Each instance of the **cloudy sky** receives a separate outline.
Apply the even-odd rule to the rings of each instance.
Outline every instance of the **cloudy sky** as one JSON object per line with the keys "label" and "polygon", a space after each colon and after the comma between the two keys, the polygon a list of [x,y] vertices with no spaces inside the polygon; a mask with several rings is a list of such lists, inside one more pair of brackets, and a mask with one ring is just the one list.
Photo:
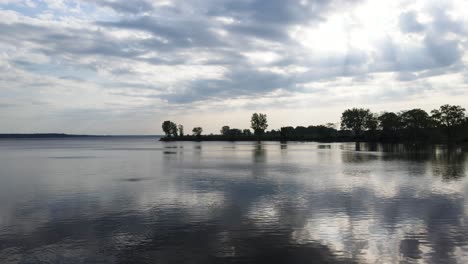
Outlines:
{"label": "cloudy sky", "polygon": [[271,129],[286,125],[314,125],[339,121],[341,112],[348,107],[368,107],[377,112],[385,110],[396,111],[418,107],[429,111],[444,103],[458,104],[468,108],[468,2],[464,0],[390,0],[386,1],[356,0],[157,0],[0,0],[0,133],[54,132],[100,134],[161,134],[161,122],[168,119],[185,125],[187,131],[196,126],[202,126],[207,133],[217,132],[222,125],[247,129],[252,111],[267,113]]}

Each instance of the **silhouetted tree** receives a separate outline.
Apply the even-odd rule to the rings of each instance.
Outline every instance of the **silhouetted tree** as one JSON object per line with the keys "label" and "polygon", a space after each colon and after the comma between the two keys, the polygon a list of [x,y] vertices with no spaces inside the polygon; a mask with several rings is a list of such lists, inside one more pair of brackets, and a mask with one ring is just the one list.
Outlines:
{"label": "silhouetted tree", "polygon": [[[439,141],[443,139],[441,128],[446,128],[450,139],[452,140],[468,142],[468,119],[465,114],[465,109],[460,106],[446,104],[437,109],[431,111],[431,116],[425,111],[421,109],[414,109],[403,111],[398,114],[391,112],[385,112],[378,116],[372,113],[369,109],[359,108],[348,109],[343,112],[341,118],[341,130],[334,129],[334,123],[327,123],[326,125],[312,126],[283,127],[279,130],[266,131],[267,127],[267,115],[260,113],[253,113],[251,119],[251,126],[254,130],[254,134],[258,136],[263,135],[264,140],[334,140],[338,141],[357,140],[373,141],[377,140],[397,142],[401,140],[428,141]],[[233,140],[249,140],[248,136],[252,134],[250,129],[239,129],[223,126],[220,131],[224,137],[216,137],[204,136],[203,140],[218,140],[219,138]],[[167,137],[160,140],[171,140],[171,136],[184,135],[184,127],[169,121],[163,121],[162,128]],[[195,127],[191,132],[201,140],[202,127]],[[190,136],[179,140],[190,140]],[[450,132],[453,127],[454,134]]]}
{"label": "silhouetted tree", "polygon": [[351,129],[355,134],[355,135],[359,136],[363,130],[376,128],[377,124],[377,121],[374,115],[370,111],[369,109],[358,108],[346,109],[342,114],[341,121],[341,125],[342,129]]}
{"label": "silhouetted tree", "polygon": [[294,131],[295,129],[293,127],[289,126],[285,127],[281,127],[280,130],[280,134],[283,139],[291,139],[294,135]]}
{"label": "silhouetted tree", "polygon": [[404,130],[403,136],[408,140],[427,140],[431,135],[427,129],[431,127],[433,122],[429,116],[427,112],[421,109],[413,109],[411,110],[403,111],[400,115],[401,123]]}
{"label": "silhouetted tree", "polygon": [[167,135],[165,136],[170,136],[170,127],[171,121],[164,121],[162,124],[162,128],[163,132]]}
{"label": "silhouetted tree", "polygon": [[365,127],[369,130],[371,131],[375,131],[377,129],[378,125],[378,117],[374,114],[371,113],[367,118],[365,123]]}
{"label": "silhouetted tree", "polygon": [[267,122],[267,118],[266,114],[258,113],[254,113],[251,118],[251,127],[254,131],[254,134],[257,135],[262,135],[267,128],[268,126]]}
{"label": "silhouetted tree", "polygon": [[400,128],[401,126],[401,121],[399,116],[393,112],[386,112],[382,114],[378,117],[378,119],[380,128],[384,131],[394,131]]}
{"label": "silhouetted tree", "polygon": [[329,122],[330,123],[326,123],[324,126],[328,128],[335,129],[336,128],[334,123]]}
{"label": "silhouetted tree", "polygon": [[308,128],[307,128],[303,126],[295,126],[297,127],[293,130],[295,135],[304,135],[308,134]]}
{"label": "silhouetted tree", "polygon": [[431,116],[437,126],[440,127],[445,128],[449,137],[451,136],[453,128],[463,124],[465,120],[465,109],[460,106],[452,105],[445,104],[440,107],[440,109],[436,109],[431,111],[432,116]]}
{"label": "silhouetted tree", "polygon": [[431,126],[431,119],[427,113],[427,112],[421,109],[413,109],[411,110],[403,111],[400,115],[401,123],[404,128],[411,129],[422,129],[427,128]]}
{"label": "silhouetted tree", "polygon": [[266,134],[270,136],[275,137],[280,136],[280,130],[276,130],[272,129],[272,130],[265,133]]}
{"label": "silhouetted tree", "polygon": [[174,123],[170,121],[164,121],[162,124],[162,128],[167,137],[176,136],[177,136],[177,125]]}
{"label": "silhouetted tree", "polygon": [[228,135],[230,128],[229,126],[223,126],[220,131],[222,135]]}
{"label": "silhouetted tree", "polygon": [[227,133],[228,135],[233,136],[237,136],[242,135],[242,131],[240,129],[232,128],[234,129],[229,129]]}
{"label": "silhouetted tree", "polygon": [[246,136],[251,136],[252,134],[250,130],[251,129],[243,129],[242,134]]}
{"label": "silhouetted tree", "polygon": [[179,135],[182,137],[184,136],[184,126],[180,124],[178,126]]}
{"label": "silhouetted tree", "polygon": [[194,127],[192,131],[194,136],[198,136],[197,137],[201,136],[201,135],[203,131],[204,130],[200,127]]}

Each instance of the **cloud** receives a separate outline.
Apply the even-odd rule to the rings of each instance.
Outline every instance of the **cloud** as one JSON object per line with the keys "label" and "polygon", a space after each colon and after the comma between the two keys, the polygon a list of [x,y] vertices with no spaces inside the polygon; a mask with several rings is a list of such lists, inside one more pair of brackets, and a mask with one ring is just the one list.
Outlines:
{"label": "cloud", "polygon": [[425,38],[425,45],[429,54],[430,54],[434,61],[436,65],[444,66],[448,66],[453,64],[457,62],[461,58],[462,54],[459,50],[459,43],[457,40],[453,40],[441,39],[440,36],[430,35]]}
{"label": "cloud", "polygon": [[15,104],[7,103],[0,103],[0,108],[9,108],[17,106]]}
{"label": "cloud", "polygon": [[153,10],[153,6],[150,1],[140,0],[125,1],[115,0],[86,0],[87,2],[101,6],[110,8],[117,12],[122,13],[137,14],[146,12],[150,12]]}
{"label": "cloud", "polygon": [[414,12],[405,12],[400,15],[399,23],[400,23],[401,30],[406,33],[416,33],[421,32],[425,29],[424,25],[417,21],[417,14]]}
{"label": "cloud", "polygon": [[[421,87],[420,78],[437,90],[441,83],[432,83],[435,78],[459,74],[459,86],[463,83],[463,72],[467,38],[466,22],[462,15],[459,1],[436,4],[419,1],[400,10],[402,0],[377,6],[371,1],[359,0],[274,1],[254,0],[134,1],[113,0],[97,1],[48,1],[34,6],[23,2],[4,1],[0,3],[0,15],[4,18],[0,23],[0,66],[4,73],[0,81],[1,94],[21,94],[21,100],[36,99],[61,109],[91,107],[87,101],[74,100],[69,107],[59,97],[69,98],[72,93],[85,100],[84,94],[94,92],[100,94],[94,103],[108,107],[121,100],[135,103],[134,107],[164,103],[168,109],[178,109],[181,104],[199,108],[201,102],[216,108],[219,101],[246,100],[245,105],[251,105],[259,97],[273,97],[284,92],[297,95],[308,94],[312,96],[329,86],[329,97],[321,99],[333,101],[333,92],[351,84],[354,91],[343,89],[344,93],[364,97],[369,86],[380,85],[373,89],[385,91],[390,82],[397,86]],[[343,99],[341,95],[335,94],[335,98]]]}

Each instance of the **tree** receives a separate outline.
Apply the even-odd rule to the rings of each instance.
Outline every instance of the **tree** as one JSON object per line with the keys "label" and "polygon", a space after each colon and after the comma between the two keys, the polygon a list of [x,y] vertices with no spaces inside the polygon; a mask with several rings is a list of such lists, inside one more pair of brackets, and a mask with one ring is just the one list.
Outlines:
{"label": "tree", "polygon": [[204,130],[200,127],[194,127],[192,131],[194,136],[198,136],[197,137],[201,136],[201,135],[203,131]]}
{"label": "tree", "polygon": [[178,126],[179,135],[182,137],[184,136],[184,126],[180,124]]}
{"label": "tree", "polygon": [[446,104],[441,106],[440,105],[440,109],[436,109],[431,111],[431,117],[435,124],[439,127],[445,128],[448,137],[452,137],[452,131],[454,127],[462,125],[466,121],[465,114],[465,109],[460,106]]}
{"label": "tree", "polygon": [[411,110],[403,111],[400,115],[401,123],[403,127],[403,128],[412,129],[422,129],[430,127],[431,123],[431,120],[427,112],[421,109],[413,109]]}
{"label": "tree", "polygon": [[266,114],[258,113],[253,113],[251,119],[251,127],[254,131],[254,134],[257,135],[262,135],[267,128],[268,126],[267,122],[267,118]]}
{"label": "tree", "polygon": [[220,131],[222,135],[228,135],[230,128],[229,126],[223,126]]}
{"label": "tree", "polygon": [[251,136],[252,134],[250,130],[251,129],[243,129],[242,134],[246,136]]}
{"label": "tree", "polygon": [[234,128],[233,129],[229,129],[228,134],[228,135],[233,136],[237,136],[242,135],[242,130]]}
{"label": "tree", "polygon": [[177,136],[177,125],[174,123],[170,121],[164,121],[162,124],[162,128],[167,137],[176,136]]}
{"label": "tree", "polygon": [[400,128],[401,124],[401,122],[400,117],[396,114],[392,112],[386,112],[382,114],[378,117],[378,119],[380,128],[384,131],[394,131]]}
{"label": "tree", "polygon": [[328,128],[335,129],[335,124],[330,122],[328,124],[327,122],[324,126]]}
{"label": "tree", "polygon": [[167,135],[165,136],[170,136],[170,131],[171,121],[164,121],[162,124],[162,128],[163,132]]}
{"label": "tree", "polygon": [[369,109],[358,108],[346,109],[342,114],[341,121],[341,127],[344,131],[344,129],[351,129],[356,135],[360,135],[363,130],[370,129],[374,129],[376,126],[376,119]]}
{"label": "tree", "polygon": [[445,104],[440,107],[440,109],[436,109],[431,111],[432,117],[438,126],[450,128],[455,126],[460,125],[465,121],[465,109],[460,106],[451,105]]}
{"label": "tree", "polygon": [[280,130],[280,134],[282,138],[290,138],[294,136],[294,130],[295,130],[292,126],[289,126],[285,127],[281,127]]}
{"label": "tree", "polygon": [[171,122],[170,130],[171,134],[175,137],[177,137],[177,131],[178,133],[177,125],[175,123]]}
{"label": "tree", "polygon": [[365,123],[365,127],[369,130],[371,131],[375,131],[377,129],[378,125],[378,120],[377,116],[371,113],[366,119]]}

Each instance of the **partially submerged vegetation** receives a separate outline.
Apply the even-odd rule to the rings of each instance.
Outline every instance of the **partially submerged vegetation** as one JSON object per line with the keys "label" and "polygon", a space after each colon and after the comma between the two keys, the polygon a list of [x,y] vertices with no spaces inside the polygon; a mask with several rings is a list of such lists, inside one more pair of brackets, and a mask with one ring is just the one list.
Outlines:
{"label": "partially submerged vegetation", "polygon": [[331,123],[324,125],[313,126],[281,127],[280,129],[267,131],[268,125],[266,114],[254,113],[251,118],[250,128],[254,130],[233,128],[227,125],[222,127],[219,134],[202,135],[203,128],[199,127],[193,128],[193,135],[184,135],[182,125],[178,126],[170,121],[164,121],[162,127],[166,136],[160,139],[165,142],[174,140],[187,141],[197,140],[202,141],[250,141],[254,140],[277,141],[360,141],[387,142],[458,142],[463,141],[468,142],[468,119],[465,114],[465,109],[460,106],[452,105],[443,105],[439,109],[435,109],[428,113],[421,109],[413,109],[396,113],[392,112],[384,112],[379,114],[373,113],[368,109],[360,108],[347,109],[342,113],[340,130],[336,128],[335,124]]}

